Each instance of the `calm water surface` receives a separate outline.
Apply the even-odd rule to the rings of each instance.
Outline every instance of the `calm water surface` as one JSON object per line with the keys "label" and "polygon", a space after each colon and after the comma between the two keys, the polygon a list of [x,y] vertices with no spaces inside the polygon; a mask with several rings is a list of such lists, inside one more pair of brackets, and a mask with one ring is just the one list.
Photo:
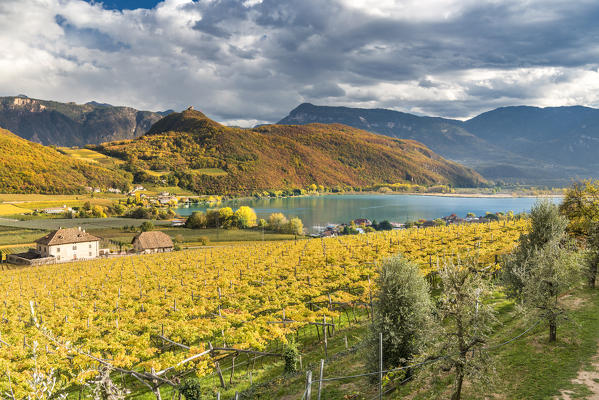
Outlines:
{"label": "calm water surface", "polygon": [[[313,232],[330,223],[345,223],[357,218],[377,219],[377,221],[388,220],[394,222],[414,221],[420,219],[433,219],[449,215],[453,213],[464,218],[469,211],[482,216],[487,212],[503,212],[512,211],[516,213],[528,211],[539,198],[479,198],[403,195],[371,195],[331,195],[265,199],[252,199],[234,200],[226,202],[221,205],[235,208],[244,205],[252,207],[256,212],[259,218],[265,218],[274,212],[280,212],[289,217],[300,217],[307,229]],[[189,215],[194,211],[205,211],[206,207],[182,207],[176,211],[181,215]],[[561,198],[552,198],[556,202],[560,202]]]}

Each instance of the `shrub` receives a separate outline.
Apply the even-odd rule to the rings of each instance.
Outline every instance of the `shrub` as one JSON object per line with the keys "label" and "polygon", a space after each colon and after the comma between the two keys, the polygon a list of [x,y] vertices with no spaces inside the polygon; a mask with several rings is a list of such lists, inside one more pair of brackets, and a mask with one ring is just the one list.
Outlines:
{"label": "shrub", "polygon": [[299,355],[299,351],[295,342],[291,341],[286,345],[283,356],[284,354],[285,367],[284,369],[285,373],[292,373],[298,371]]}
{"label": "shrub", "polygon": [[177,388],[180,393],[184,396],[186,400],[201,400],[202,395],[201,388],[200,380],[196,377],[186,378],[183,382],[181,382]]}
{"label": "shrub", "polygon": [[141,232],[145,232],[152,231],[154,228],[154,224],[150,221],[144,221],[140,226],[140,228]]}

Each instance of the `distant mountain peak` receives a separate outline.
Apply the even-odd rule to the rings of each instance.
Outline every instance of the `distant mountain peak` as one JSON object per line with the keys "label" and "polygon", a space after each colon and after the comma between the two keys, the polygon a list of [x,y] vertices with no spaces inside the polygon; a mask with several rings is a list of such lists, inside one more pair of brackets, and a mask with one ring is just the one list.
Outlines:
{"label": "distant mountain peak", "polygon": [[67,103],[35,99],[20,94],[20,96],[0,97],[0,126],[11,131],[25,139],[47,145],[52,145],[72,147],[118,140],[131,139],[144,135],[156,121],[162,118],[162,114],[146,111],[141,111],[128,107],[115,107],[109,104],[92,101],[85,104]]}
{"label": "distant mountain peak", "polygon": [[106,103],[102,103],[94,101],[89,101],[91,102],[84,103],[87,105],[103,107],[114,107],[110,104]]}
{"label": "distant mountain peak", "polygon": [[[474,168],[488,177],[509,183],[542,184],[568,184],[572,178],[597,176],[599,161],[596,155],[599,151],[599,110],[583,106],[539,107],[521,105],[501,107],[481,114],[467,121],[463,121],[434,117],[421,116],[385,109],[371,109],[314,105],[304,102],[292,110],[279,124],[300,125],[315,123],[339,123],[392,137],[419,141],[444,157]],[[516,177],[516,169],[526,172]]]}

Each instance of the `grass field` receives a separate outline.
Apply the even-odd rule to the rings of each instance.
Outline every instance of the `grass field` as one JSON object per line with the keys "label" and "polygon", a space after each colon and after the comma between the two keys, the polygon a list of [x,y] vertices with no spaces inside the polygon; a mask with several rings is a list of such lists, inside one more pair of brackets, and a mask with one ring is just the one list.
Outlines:
{"label": "grass field", "polygon": [[213,176],[223,176],[227,175],[227,172],[219,168],[205,168],[201,169],[193,169],[190,171],[199,174]]}
{"label": "grass field", "polygon": [[[130,243],[136,233],[124,230],[125,225],[139,227],[145,220],[126,218],[94,218],[76,219],[50,218],[22,220],[4,219],[0,218],[0,246],[30,243],[42,236],[47,231],[63,228],[81,227],[92,234],[104,239]],[[239,242],[256,242],[264,240],[270,241],[275,240],[293,240],[295,235],[282,234],[259,230],[221,229],[210,228],[193,230],[181,227],[170,227],[170,221],[152,221],[157,230],[163,231],[176,240],[181,242],[184,247],[193,247],[202,245],[206,237],[209,243],[221,245],[232,244]]]}
{"label": "grass field", "polygon": [[18,214],[22,214],[28,212],[32,212],[32,210],[24,207],[19,207],[12,204],[6,204],[0,203],[0,216],[8,216]]}
{"label": "grass field", "polygon": [[95,196],[87,195],[52,195],[30,194],[0,194],[0,207],[10,205],[18,207],[13,213],[9,214],[0,212],[0,215],[11,215],[23,213],[36,209],[40,209],[54,207],[60,207],[64,205],[72,207],[77,207],[82,206],[85,202],[89,202],[93,205],[98,205],[107,206],[113,203],[116,199],[123,198],[123,196],[114,194],[103,193]]}
{"label": "grass field", "polygon": [[94,163],[100,164],[104,166],[111,166],[125,163],[123,161],[103,154],[89,149],[73,148],[63,147],[59,147],[58,151],[66,155],[78,160]]}
{"label": "grass field", "polygon": [[8,246],[27,243],[31,243],[38,239],[44,235],[46,231],[37,229],[27,229],[4,227],[0,227],[0,248]]}
{"label": "grass field", "polygon": [[[0,226],[29,229],[54,230],[61,227],[65,228],[80,227],[88,230],[99,229],[121,228],[126,225],[128,226],[132,225],[139,226],[146,220],[127,218],[79,218],[71,219],[58,218],[54,219],[44,219],[17,221],[6,219],[0,219]],[[152,221],[156,225],[169,225],[170,221]]]}

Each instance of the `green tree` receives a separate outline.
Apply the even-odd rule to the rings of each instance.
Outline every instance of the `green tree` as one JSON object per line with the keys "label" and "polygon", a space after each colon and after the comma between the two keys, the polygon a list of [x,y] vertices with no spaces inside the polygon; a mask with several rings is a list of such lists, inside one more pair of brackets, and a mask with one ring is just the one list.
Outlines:
{"label": "green tree", "polygon": [[516,248],[505,260],[502,271],[502,277],[509,295],[518,298],[525,284],[525,279],[535,266],[532,261],[536,252],[553,242],[564,243],[567,239],[565,230],[568,223],[566,219],[560,215],[557,206],[548,201],[540,201],[532,207],[530,215],[531,228],[528,234],[522,235]]}
{"label": "green tree", "polygon": [[467,265],[448,263],[439,272],[443,287],[443,291],[439,299],[438,314],[442,323],[439,331],[439,349],[437,353],[443,355],[442,363],[446,364],[440,368],[445,371],[451,370],[455,371],[453,394],[451,400],[460,400],[464,380],[468,379],[472,382],[488,383],[492,378],[494,372],[489,354],[485,351],[484,346],[495,322],[494,309],[485,303],[484,299],[489,293],[488,283],[474,270],[473,265]]}
{"label": "green tree", "polygon": [[554,343],[557,339],[557,328],[559,323],[566,318],[567,314],[566,308],[562,306],[559,297],[579,280],[579,264],[575,252],[561,246],[558,242],[553,242],[533,253],[528,261],[534,267],[521,278],[524,283],[521,294],[522,303],[526,308],[527,313],[534,319],[539,318],[547,322],[549,330],[549,341]]}
{"label": "green tree", "polygon": [[548,201],[543,201],[536,204],[531,211],[531,230],[529,234],[521,237],[517,248],[506,258],[504,268],[504,280],[511,294],[519,300],[530,317],[545,320],[549,329],[549,339],[552,342],[557,340],[557,324],[566,317],[566,309],[561,305],[559,296],[579,281],[580,263],[577,255],[568,239],[566,232],[567,220],[560,214],[557,206]]}
{"label": "green tree", "polygon": [[154,230],[154,224],[150,221],[144,221],[140,226],[141,233],[142,232],[146,232]]}
{"label": "green tree", "polygon": [[302,220],[299,218],[295,217],[290,220],[289,221],[287,225],[287,233],[295,235],[303,235],[304,233],[304,228]]}
{"label": "green tree", "polygon": [[383,220],[375,226],[375,229],[379,231],[389,231],[393,229],[393,227],[389,221],[387,220]]}
{"label": "green tree", "polygon": [[286,217],[281,213],[272,213],[269,217],[268,221],[268,225],[269,229],[274,230],[272,231],[280,232],[284,230],[286,225],[288,224],[288,221]]}
{"label": "green tree", "polygon": [[432,312],[433,308],[429,292],[429,287],[418,266],[401,256],[396,256],[386,260],[382,263],[377,281],[378,289],[374,297],[374,317],[369,329],[367,340],[367,363],[371,372],[379,369],[379,334],[383,333],[383,367],[386,369],[408,364],[416,356],[422,353],[429,342],[432,325]]}
{"label": "green tree", "polygon": [[583,180],[583,181],[575,183],[568,189],[560,208],[560,212],[568,218],[569,222],[568,229],[570,233],[577,237],[586,238],[590,235],[591,231],[592,225],[599,222],[599,180]]}
{"label": "green tree", "polygon": [[193,229],[206,228],[207,224],[207,218],[205,213],[200,211],[194,211],[191,216],[186,220],[185,227]]}
{"label": "green tree", "polygon": [[106,218],[107,216],[103,207],[98,205],[94,205],[96,206],[93,206],[91,212],[93,217],[96,218]]}
{"label": "green tree", "polygon": [[232,226],[234,213],[231,207],[223,207],[218,210],[218,221],[221,227],[228,227]]}
{"label": "green tree", "polygon": [[256,222],[257,218],[255,211],[251,208],[247,206],[241,206],[234,214],[237,225],[241,228],[248,228],[256,226]]}

